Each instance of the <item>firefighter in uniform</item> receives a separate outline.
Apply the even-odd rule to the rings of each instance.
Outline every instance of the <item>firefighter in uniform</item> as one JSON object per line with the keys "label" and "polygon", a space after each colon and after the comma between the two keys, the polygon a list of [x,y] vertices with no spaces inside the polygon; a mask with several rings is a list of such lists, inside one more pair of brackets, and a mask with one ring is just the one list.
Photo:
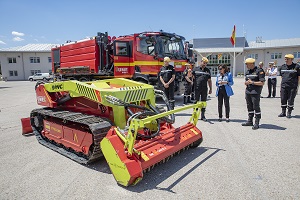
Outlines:
{"label": "firefighter in uniform", "polygon": [[[191,95],[191,102],[193,103],[195,99],[195,78],[193,75],[193,81]],[[193,62],[189,65],[191,65],[191,69],[193,69],[195,65],[195,63]]]}
{"label": "firefighter in uniform", "polygon": [[185,104],[192,103],[191,98],[192,89],[193,85],[193,81],[194,77],[193,79],[192,68],[191,70],[192,66],[188,63],[185,64],[186,68],[185,71],[183,73],[183,79],[185,88],[184,95],[184,99],[183,104]]}
{"label": "firefighter in uniform", "polygon": [[[260,96],[265,80],[265,74],[264,70],[255,66],[255,59],[251,58],[246,58],[245,63],[248,69],[245,75],[245,82],[246,88],[245,93],[245,97],[247,105],[248,113],[248,118],[247,122],[242,123],[242,126],[252,126],[252,129],[255,130],[259,128],[259,122],[261,118],[260,100]],[[255,114],[255,122],[253,125],[253,118]]]}
{"label": "firefighter in uniform", "polygon": [[[194,85],[195,83],[195,102],[196,104],[199,100],[202,101],[207,101],[207,91],[209,94],[213,93],[212,92],[212,86],[211,75],[210,71],[206,66],[208,62],[208,59],[205,57],[203,57],[201,61],[201,62],[200,66],[194,67],[192,71],[195,78]],[[201,109],[201,120],[206,121],[208,120],[205,117],[205,112],[206,108],[205,107]],[[209,85],[209,93],[208,90],[208,89],[207,85]],[[200,97],[201,95],[201,99]]]}
{"label": "firefighter in uniform", "polygon": [[[282,117],[286,116],[287,118],[291,118],[291,114],[293,109],[294,109],[294,100],[296,96],[300,80],[300,68],[299,64],[293,63],[294,56],[292,54],[289,54],[285,55],[285,62],[287,63],[278,68],[279,75],[282,77],[281,86],[280,97],[281,95],[281,103],[282,113],[278,115],[278,117]],[[288,109],[287,115],[286,113],[286,109]]]}
{"label": "firefighter in uniform", "polygon": [[172,109],[173,110],[175,105],[174,94],[174,89],[175,71],[174,66],[170,65],[169,62],[171,61],[169,57],[165,57],[164,60],[164,64],[160,70],[159,75],[160,80],[163,86],[164,93],[165,93],[169,101],[170,109]]}

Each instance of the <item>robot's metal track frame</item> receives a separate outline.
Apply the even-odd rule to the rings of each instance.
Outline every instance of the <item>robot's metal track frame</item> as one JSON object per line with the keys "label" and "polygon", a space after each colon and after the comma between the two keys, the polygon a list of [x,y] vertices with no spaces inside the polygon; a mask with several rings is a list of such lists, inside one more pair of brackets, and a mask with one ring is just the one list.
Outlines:
{"label": "robot's metal track frame", "polygon": [[[35,135],[39,143],[67,157],[81,164],[85,164],[86,165],[91,163],[97,160],[103,156],[102,152],[100,148],[100,142],[106,135],[108,131],[111,127],[112,123],[107,119],[92,115],[88,115],[77,112],[68,111],[64,111],[46,108],[42,108],[40,109],[36,109],[31,112],[31,124]],[[69,123],[75,123],[80,126],[84,126],[88,128],[90,133],[93,135],[93,147],[89,156],[84,155],[81,153],[75,152],[71,149],[64,146],[48,139],[41,134],[42,127],[36,127],[34,120],[35,117],[40,117],[40,119],[56,118],[56,120],[60,120],[67,125]]]}

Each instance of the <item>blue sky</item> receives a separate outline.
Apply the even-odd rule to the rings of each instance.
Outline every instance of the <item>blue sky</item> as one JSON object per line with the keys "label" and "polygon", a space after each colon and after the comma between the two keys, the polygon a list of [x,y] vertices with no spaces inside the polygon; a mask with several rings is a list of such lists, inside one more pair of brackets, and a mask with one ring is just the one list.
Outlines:
{"label": "blue sky", "polygon": [[246,33],[247,41],[254,41],[258,35],[264,40],[294,38],[300,37],[300,28],[299,24],[300,10],[300,0],[282,0],[264,1],[260,0],[245,1],[241,0],[237,1],[225,1],[219,0],[207,1],[188,0],[184,1],[180,0],[167,1],[159,0],[129,0],[125,1],[117,0],[104,1],[88,0],[81,1],[71,0],[0,0],[0,48],[5,48],[25,45],[31,43],[48,43],[59,44],[63,43],[67,40],[79,40],[87,37],[94,36],[99,32],[103,32],[107,31],[111,36],[117,36],[124,35],[146,31],[158,31],[162,29],[167,32],[173,32],[183,36],[188,40],[196,38],[230,37],[234,23],[236,26],[236,37],[243,36],[243,29]]}

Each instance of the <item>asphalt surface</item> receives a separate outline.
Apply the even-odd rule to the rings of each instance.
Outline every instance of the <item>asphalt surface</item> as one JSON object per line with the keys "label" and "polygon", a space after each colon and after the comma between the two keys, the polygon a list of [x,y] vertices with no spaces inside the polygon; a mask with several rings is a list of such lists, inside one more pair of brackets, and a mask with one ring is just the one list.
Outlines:
{"label": "asphalt surface", "polygon": [[[246,103],[244,97],[244,87],[242,78],[234,78],[235,83],[233,87],[235,94],[230,100],[231,110],[229,123],[223,121],[218,123],[217,102],[215,95],[215,85],[209,101],[206,115],[208,122],[199,121],[197,126],[203,133],[204,142],[197,148],[188,150],[174,157],[166,163],[156,167],[151,171],[145,174],[143,179],[137,186],[125,187],[118,186],[104,159],[89,166],[81,165],[39,144],[34,136],[22,136],[20,118],[28,117],[31,110],[37,107],[34,88],[35,82],[0,82],[0,199],[300,199],[300,96],[296,95],[295,106],[291,119],[276,117],[281,112],[278,86],[277,98],[261,98],[262,117],[260,129],[254,130],[249,127],[242,127],[241,123],[247,119]],[[191,111],[176,113],[176,120],[175,127],[185,124],[189,119]],[[182,97],[176,96],[176,106],[182,106]],[[267,96],[267,86],[265,84],[262,96]]]}

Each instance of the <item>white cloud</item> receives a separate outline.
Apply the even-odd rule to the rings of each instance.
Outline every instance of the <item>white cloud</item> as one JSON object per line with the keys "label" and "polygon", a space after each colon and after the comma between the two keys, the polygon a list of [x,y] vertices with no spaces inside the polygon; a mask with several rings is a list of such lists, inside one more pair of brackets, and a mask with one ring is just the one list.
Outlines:
{"label": "white cloud", "polygon": [[17,36],[24,36],[25,34],[20,32],[14,31],[12,31],[12,35]]}
{"label": "white cloud", "polygon": [[13,41],[22,41],[25,40],[19,37],[15,37],[14,36]]}
{"label": "white cloud", "polygon": [[6,44],[6,43],[0,40],[0,44]]}

